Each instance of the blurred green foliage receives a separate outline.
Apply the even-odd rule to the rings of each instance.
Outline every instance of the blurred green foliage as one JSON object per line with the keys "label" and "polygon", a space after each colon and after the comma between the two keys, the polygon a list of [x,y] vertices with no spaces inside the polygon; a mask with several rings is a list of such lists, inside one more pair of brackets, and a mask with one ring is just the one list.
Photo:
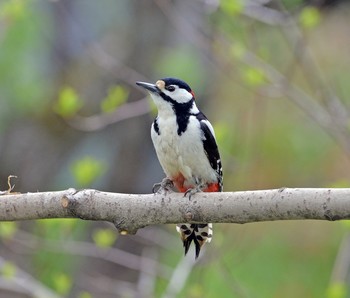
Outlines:
{"label": "blurred green foliage", "polygon": [[[232,297],[314,297],[322,297],[326,291],[329,278],[327,268],[331,267],[333,254],[329,255],[323,255],[325,249],[334,251],[336,247],[330,241],[327,233],[337,231],[323,223],[310,223],[307,230],[303,231],[303,222],[285,222],[279,224],[281,229],[276,229],[276,223],[250,224],[244,227],[236,226],[232,228],[226,227],[218,231],[224,239],[223,244],[215,244],[216,252],[209,255],[216,261],[205,263],[195,271],[181,297],[186,297],[186,293],[190,292],[195,281],[205,279],[206,283],[201,282],[198,286],[205,295],[201,297],[221,297],[231,293]],[[331,239],[335,240],[341,238],[341,233],[337,232]],[[303,239],[302,243],[297,239]],[[321,257],[323,261],[319,262]],[[322,228],[326,229],[321,232]]]}
{"label": "blurred green foliage", "polygon": [[332,283],[328,288],[326,297],[329,298],[343,298],[347,297],[347,285],[344,283]]}
{"label": "blurred green foliage", "polygon": [[[282,86],[269,81],[264,68],[246,62],[249,55],[254,55],[318,101],[324,89],[315,82],[317,74],[308,70],[299,55],[303,45],[289,40],[286,27],[275,26],[247,17],[244,12],[246,1],[221,0],[216,7],[210,5],[198,15],[179,13],[180,7],[168,10],[151,2],[85,1],[61,1],[9,0],[0,2],[0,94],[0,151],[2,176],[7,177],[9,164],[11,169],[15,166],[27,188],[56,188],[62,185],[46,178],[66,169],[71,170],[74,181],[68,181],[65,186],[89,187],[100,180],[98,187],[109,191],[130,190],[147,191],[156,177],[155,160],[148,133],[152,117],[134,118],[90,134],[73,129],[67,123],[81,112],[87,114],[110,113],[128,101],[137,99],[133,88],[138,72],[152,80],[167,76],[179,77],[189,82],[198,97],[198,104],[214,125],[223,161],[225,191],[283,187],[349,187],[349,161],[339,145],[302,110],[288,99]],[[337,298],[350,297],[348,284],[329,282],[341,238],[349,232],[349,221],[331,223],[305,222],[261,223],[242,225],[215,225],[213,242],[207,246],[205,255],[195,265],[178,297],[318,297]],[[54,219],[27,223],[0,223],[1,252],[10,258],[0,270],[3,277],[14,278],[21,265],[40,281],[63,296],[85,298],[95,297],[85,281],[76,286],[75,279],[101,276],[109,286],[119,279],[137,284],[138,272],[87,257],[60,249],[67,242],[73,247],[89,241],[108,254],[109,246],[124,249],[130,253],[141,254],[143,245],[160,251],[159,261],[174,270],[183,256],[183,248],[173,226],[164,229],[177,240],[175,246],[162,239],[162,248],[138,236],[118,237],[114,230],[73,219]],[[348,9],[327,12],[315,7],[305,6],[301,0],[283,0],[281,5],[290,10],[296,24],[307,33],[306,42],[335,93],[348,103],[349,58]],[[137,73],[97,62],[107,54],[91,51],[97,42],[120,66],[124,62]],[[155,297],[162,297],[170,281],[163,276],[155,279]],[[23,231],[34,234],[25,246],[12,240]],[[177,22],[190,25],[192,35],[186,36],[186,27],[177,33]],[[135,146],[141,156],[127,156]],[[129,157],[128,166],[118,166]],[[96,282],[96,291],[106,288]],[[174,12],[176,18],[162,19]],[[127,175],[123,185],[116,183]],[[32,177],[39,177],[33,185]],[[136,18],[129,12],[139,13]],[[48,167],[47,175],[41,173]],[[190,250],[188,258],[194,257]],[[147,135],[142,132],[147,126]],[[164,1],[172,5],[175,1]]]}
{"label": "blurred green foliage", "polygon": [[56,272],[55,271],[53,278],[53,284],[54,288],[57,292],[58,293],[65,296],[68,294],[72,286],[72,284],[73,282],[71,277],[64,273]]}
{"label": "blurred green foliage", "polygon": [[305,28],[313,28],[320,24],[321,19],[321,15],[318,9],[314,7],[305,7],[301,12],[299,18],[301,25]]}
{"label": "blurred green foliage", "polygon": [[45,238],[52,239],[58,239],[66,237],[67,235],[71,235],[75,230],[80,228],[79,227],[80,221],[76,219],[66,218],[68,219],[59,219],[41,220],[37,220],[36,223],[36,227],[38,228],[38,232],[42,235],[40,236],[45,236]]}
{"label": "blurred green foliage", "polygon": [[102,175],[106,168],[105,164],[103,162],[99,161],[94,158],[90,156],[86,156],[72,163],[71,168],[71,170],[78,186],[81,187],[86,187],[92,184],[96,179]]}
{"label": "blurred green foliage", "polygon": [[1,269],[1,274],[5,279],[9,279],[13,278],[16,274],[17,269],[16,268],[15,264],[14,264],[11,262],[6,262],[3,265]]}
{"label": "blurred green foliage", "polygon": [[78,111],[82,108],[83,104],[82,100],[79,97],[76,91],[70,87],[64,87],[60,92],[58,100],[54,106],[54,111],[59,115],[62,117],[67,118],[73,117]]}
{"label": "blurred green foliage", "polygon": [[49,53],[49,49],[45,45],[45,40],[43,40],[40,28],[43,26],[49,30],[51,24],[35,8],[33,1],[17,0],[11,0],[7,1],[1,1],[0,6],[1,41],[0,62],[0,76],[1,100],[5,100],[9,107],[0,109],[0,130],[4,122],[16,118],[18,114],[27,113],[31,113],[35,114],[42,109],[49,100],[49,98],[45,96],[50,87],[45,77],[45,63]]}
{"label": "blurred green foliage", "polygon": [[[170,76],[169,71],[171,68],[171,76],[180,78],[187,82],[191,82],[191,86],[193,90],[199,90],[205,83],[205,71],[199,56],[197,54],[191,47],[185,46],[181,46],[174,48],[170,47],[168,48],[164,48],[157,59],[154,70],[157,78],[162,78]],[[197,78],[194,80],[193,78]]]}
{"label": "blurred green foliage", "polygon": [[266,82],[266,78],[263,71],[261,69],[250,67],[248,67],[244,69],[242,75],[243,79],[249,86],[253,87],[257,87],[262,85]]}
{"label": "blurred green foliage", "polygon": [[4,239],[13,237],[17,230],[18,224],[15,222],[2,222],[0,226],[0,237],[4,238]]}
{"label": "blurred green foliage", "polygon": [[117,239],[117,235],[115,230],[107,229],[95,229],[92,233],[92,238],[94,242],[97,246],[106,248],[110,247],[114,244]]}
{"label": "blurred green foliage", "polygon": [[1,4],[1,8],[0,17],[3,17],[11,19],[17,20],[23,17],[27,14],[28,7],[26,1],[22,0],[11,0],[9,1],[4,2]]}
{"label": "blurred green foliage", "polygon": [[225,13],[232,16],[236,16],[242,12],[244,8],[244,1],[240,0],[220,0],[220,6],[224,13]]}
{"label": "blurred green foliage", "polygon": [[[71,219],[58,219],[40,220],[36,221],[32,230],[38,238],[37,241],[43,244],[37,246],[31,259],[34,268],[35,268],[34,272],[38,279],[61,294],[66,295],[72,287],[73,282],[70,275],[76,271],[80,261],[73,255],[65,253],[63,249],[60,246],[64,247],[65,243],[71,241],[77,241],[86,239],[88,231],[88,223],[77,219]],[[45,247],[44,241],[48,242]],[[57,247],[57,249],[53,249],[52,246]]]}
{"label": "blurred green foliage", "polygon": [[111,112],[112,112],[116,109],[121,105],[127,101],[129,95],[129,91],[125,88],[122,86],[114,86],[114,87],[109,88],[107,97],[101,102],[101,110],[106,113]]}

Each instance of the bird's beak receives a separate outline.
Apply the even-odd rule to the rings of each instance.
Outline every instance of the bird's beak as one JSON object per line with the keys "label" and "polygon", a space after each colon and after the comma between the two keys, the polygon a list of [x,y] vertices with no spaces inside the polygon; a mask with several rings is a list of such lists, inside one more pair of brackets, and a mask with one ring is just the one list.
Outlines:
{"label": "bird's beak", "polygon": [[159,89],[156,84],[154,84],[143,82],[136,82],[137,85],[142,87],[149,91],[149,92],[154,93],[159,93],[160,90]]}

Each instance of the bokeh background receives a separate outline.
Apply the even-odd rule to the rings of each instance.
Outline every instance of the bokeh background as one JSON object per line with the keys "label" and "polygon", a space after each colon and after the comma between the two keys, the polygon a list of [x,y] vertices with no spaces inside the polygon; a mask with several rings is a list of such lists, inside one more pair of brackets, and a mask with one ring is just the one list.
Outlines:
{"label": "bokeh background", "polygon": [[[166,76],[178,77],[189,83],[196,93],[197,103],[215,127],[224,167],[224,189],[228,191],[291,187],[349,187],[350,135],[349,131],[350,5],[348,1],[256,0],[99,0],[0,0],[0,190],[6,190],[8,175],[14,175],[15,191],[30,192],[92,187],[105,191],[132,193],[150,193],[153,184],[164,178],[150,139],[150,126],[157,112],[149,99],[134,81],[153,81]],[[0,297],[75,297],[79,298],[142,297],[315,297],[341,298],[349,297],[350,238],[348,222],[300,221],[245,224],[215,224],[213,241],[195,263],[192,252],[184,259],[182,245],[173,225],[148,227],[138,231],[137,236],[118,236],[113,226],[106,223],[65,219],[0,223]]]}

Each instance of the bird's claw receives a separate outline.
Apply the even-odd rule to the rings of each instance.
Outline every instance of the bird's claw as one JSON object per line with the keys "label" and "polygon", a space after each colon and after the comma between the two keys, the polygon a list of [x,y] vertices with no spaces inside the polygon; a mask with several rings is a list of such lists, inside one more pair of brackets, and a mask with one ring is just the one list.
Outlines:
{"label": "bird's claw", "polygon": [[152,191],[155,195],[155,193],[160,193],[165,192],[174,191],[174,185],[172,180],[166,177],[159,183],[155,183],[153,186]]}
{"label": "bird's claw", "polygon": [[184,197],[188,196],[188,199],[191,200],[192,195],[193,195],[199,192],[202,192],[203,188],[201,185],[198,185],[198,186],[191,188],[190,188],[185,192]]}

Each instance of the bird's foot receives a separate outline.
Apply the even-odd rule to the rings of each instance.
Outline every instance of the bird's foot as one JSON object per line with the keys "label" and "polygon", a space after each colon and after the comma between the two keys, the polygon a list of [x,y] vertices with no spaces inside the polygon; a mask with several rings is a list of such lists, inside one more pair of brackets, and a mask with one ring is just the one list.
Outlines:
{"label": "bird's foot", "polygon": [[173,182],[170,178],[166,177],[160,183],[156,183],[153,185],[152,192],[154,193],[158,193],[167,192],[171,191],[171,192],[175,191],[174,187],[174,183]]}
{"label": "bird's foot", "polygon": [[203,190],[206,186],[205,184],[203,185],[204,184],[200,184],[195,187],[191,188],[190,188],[185,192],[184,197],[188,196],[188,199],[191,200],[192,195],[193,195],[199,192],[202,192]]}

